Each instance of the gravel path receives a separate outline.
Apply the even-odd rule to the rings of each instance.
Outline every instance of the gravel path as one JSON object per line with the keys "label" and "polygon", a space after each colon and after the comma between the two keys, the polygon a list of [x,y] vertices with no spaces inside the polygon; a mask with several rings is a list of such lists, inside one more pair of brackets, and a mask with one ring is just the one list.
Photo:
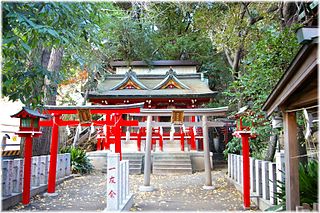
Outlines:
{"label": "gravel path", "polygon": [[[138,188],[143,182],[143,175],[130,175],[130,182],[131,192],[135,193],[134,200],[134,204],[130,211],[219,211],[242,210],[242,200],[241,193],[236,190],[234,186],[227,181],[226,176],[226,169],[212,171],[212,175],[216,188],[213,190],[203,190],[204,176],[203,172],[187,175],[173,175],[167,176],[155,175],[151,175],[151,184],[157,189],[153,192],[139,192]],[[59,185],[56,189],[58,196],[54,197],[45,197],[42,195],[37,195],[31,199],[31,204],[27,206],[19,204],[11,208],[9,211],[101,211],[105,209],[106,205],[105,199],[106,191],[106,178],[104,174],[100,173],[93,174],[74,178]]]}

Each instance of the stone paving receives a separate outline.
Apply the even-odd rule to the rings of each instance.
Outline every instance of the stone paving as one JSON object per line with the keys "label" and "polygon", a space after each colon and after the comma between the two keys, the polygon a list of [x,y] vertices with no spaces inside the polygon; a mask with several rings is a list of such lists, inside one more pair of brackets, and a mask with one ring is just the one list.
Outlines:
{"label": "stone paving", "polygon": [[[131,192],[135,193],[134,200],[134,204],[130,211],[238,211],[242,210],[242,197],[240,192],[236,190],[234,186],[226,180],[226,169],[219,169],[212,171],[213,182],[216,187],[214,190],[203,190],[202,188],[204,181],[204,173],[202,172],[186,175],[172,175],[168,176],[160,175],[151,175],[151,184],[157,189],[153,192],[139,192],[138,188],[143,182],[143,175],[130,175],[130,184]],[[106,197],[106,179],[105,174],[95,172],[90,175],[76,177],[61,184],[56,189],[58,196],[54,197],[45,197],[42,195],[37,195],[31,199],[31,204],[27,206],[19,204],[8,210],[11,211],[101,211],[105,209],[106,205],[105,197]]]}

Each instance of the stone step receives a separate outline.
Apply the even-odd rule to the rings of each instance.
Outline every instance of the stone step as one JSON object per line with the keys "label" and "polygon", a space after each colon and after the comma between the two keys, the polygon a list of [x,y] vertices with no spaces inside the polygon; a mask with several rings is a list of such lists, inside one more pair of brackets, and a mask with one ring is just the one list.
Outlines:
{"label": "stone step", "polygon": [[139,168],[141,169],[142,167],[141,163],[140,165],[129,165],[129,169],[134,168],[134,169]]}
{"label": "stone step", "polygon": [[172,161],[171,159],[171,161],[167,160],[164,160],[160,161],[155,161],[154,160],[153,165],[171,165],[180,164],[184,164],[191,165],[191,160],[176,160]]}
{"label": "stone step", "polygon": [[178,174],[192,174],[192,169],[190,168],[181,168],[177,167],[179,168],[173,168],[157,169],[153,169],[153,174],[162,175],[167,175],[180,173]]}
{"label": "stone step", "polygon": [[142,173],[142,169],[140,168],[130,168],[129,170],[129,174],[141,174]]}
{"label": "stone step", "polygon": [[171,164],[162,164],[156,163],[158,164],[154,164],[153,167],[155,169],[165,169],[170,168],[168,169],[175,168],[192,168],[191,164],[190,163],[188,164],[180,164],[182,163],[176,164],[178,163],[174,164],[173,163]]}
{"label": "stone step", "polygon": [[154,156],[153,159],[155,161],[170,160],[190,160],[190,157],[180,156],[165,156],[157,157],[159,156]]}

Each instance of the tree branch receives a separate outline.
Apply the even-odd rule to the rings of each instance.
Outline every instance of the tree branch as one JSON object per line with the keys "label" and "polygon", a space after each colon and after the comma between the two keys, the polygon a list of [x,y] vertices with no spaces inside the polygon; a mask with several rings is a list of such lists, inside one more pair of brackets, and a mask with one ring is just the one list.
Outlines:
{"label": "tree branch", "polygon": [[226,56],[228,62],[231,67],[233,67],[233,62],[229,53],[229,50],[227,48],[223,48],[224,50],[224,52]]}

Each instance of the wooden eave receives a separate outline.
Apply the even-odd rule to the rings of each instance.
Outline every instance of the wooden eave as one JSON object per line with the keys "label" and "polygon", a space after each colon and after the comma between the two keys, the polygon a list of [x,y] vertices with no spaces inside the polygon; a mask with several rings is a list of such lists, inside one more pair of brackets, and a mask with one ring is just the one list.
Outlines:
{"label": "wooden eave", "polygon": [[17,113],[13,115],[11,115],[11,117],[16,118],[27,117],[28,114],[28,117],[35,118],[42,118],[46,119],[49,118],[45,115],[39,113],[38,111],[32,110],[26,107],[23,107],[22,110],[21,110]]}
{"label": "wooden eave", "polygon": [[[317,101],[317,76],[317,58],[317,49],[318,51],[317,43],[313,43],[302,46],[301,48],[291,63],[287,70],[279,81],[267,99],[262,108],[262,110],[266,111],[269,117],[277,107],[285,107],[286,109],[290,109],[303,106],[312,104]],[[295,101],[299,101],[299,104],[295,103]]]}

